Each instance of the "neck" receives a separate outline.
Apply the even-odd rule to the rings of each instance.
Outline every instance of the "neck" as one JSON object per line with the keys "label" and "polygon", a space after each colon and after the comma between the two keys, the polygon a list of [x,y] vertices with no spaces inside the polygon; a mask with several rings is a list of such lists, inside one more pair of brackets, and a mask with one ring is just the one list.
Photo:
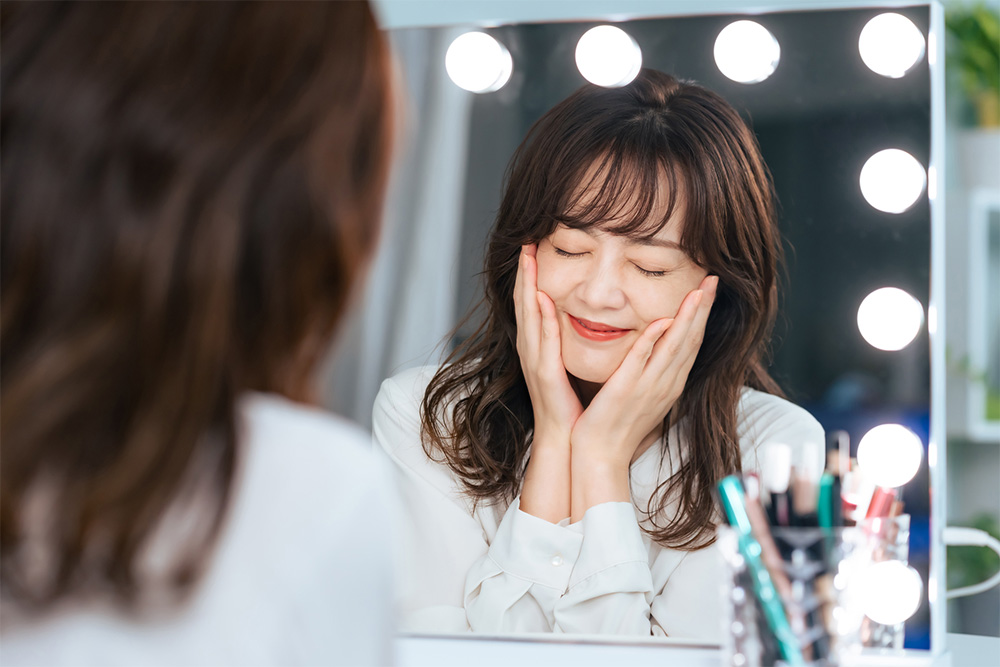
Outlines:
{"label": "neck", "polygon": [[572,375],[569,375],[571,385],[574,389],[583,407],[586,409],[603,386],[603,383],[591,382],[582,380]]}

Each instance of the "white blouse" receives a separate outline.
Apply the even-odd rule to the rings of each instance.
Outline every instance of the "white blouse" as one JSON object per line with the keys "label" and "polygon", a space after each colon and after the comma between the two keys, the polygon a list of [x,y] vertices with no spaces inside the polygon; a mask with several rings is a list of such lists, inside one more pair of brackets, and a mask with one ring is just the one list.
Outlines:
{"label": "white blouse", "polygon": [[392,533],[398,515],[389,468],[371,452],[371,436],[343,418],[272,395],[254,394],[241,401],[241,467],[234,484],[231,506],[210,565],[189,603],[167,615],[141,619],[92,605],[67,609],[30,624],[3,628],[2,665],[174,666],[183,665],[382,665],[390,663],[394,630]]}
{"label": "white blouse", "polygon": [[[716,545],[693,552],[666,548],[654,542],[639,527],[649,525],[643,513],[652,493],[687,447],[674,427],[669,434],[670,457],[662,455],[663,447],[652,446],[631,465],[632,503],[612,502],[590,507],[580,522],[554,524],[520,511],[518,498],[508,507],[480,503],[476,508],[449,467],[426,456],[420,441],[420,402],[436,367],[420,367],[385,380],[375,402],[372,428],[378,447],[394,463],[404,504],[403,556],[397,603],[403,630],[435,632],[544,632],[661,635],[721,641],[721,609],[722,563]],[[825,437],[821,425],[806,411],[778,397],[745,388],[741,398],[739,432],[745,472],[760,470],[756,451],[763,443],[780,442],[792,446],[796,465],[821,466]]]}

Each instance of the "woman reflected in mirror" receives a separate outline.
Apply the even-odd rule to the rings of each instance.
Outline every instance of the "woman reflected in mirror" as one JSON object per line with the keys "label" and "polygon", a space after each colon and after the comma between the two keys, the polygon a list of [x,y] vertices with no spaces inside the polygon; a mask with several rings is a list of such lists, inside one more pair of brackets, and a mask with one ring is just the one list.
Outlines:
{"label": "woman reflected in mirror", "polygon": [[532,128],[512,159],[486,253],[481,326],[440,367],[413,369],[384,382],[373,413],[376,439],[400,471],[409,514],[401,607],[409,629],[664,635],[718,640],[721,632],[719,589],[722,570],[713,542],[720,519],[711,493],[722,477],[759,468],[758,453],[767,442],[783,442],[798,450],[823,447],[823,429],[808,413],[785,400],[766,369],[768,345],[777,309],[781,245],[770,178],[751,130],[726,100],[698,85],[647,69],[621,89],[586,85],[544,115]]}

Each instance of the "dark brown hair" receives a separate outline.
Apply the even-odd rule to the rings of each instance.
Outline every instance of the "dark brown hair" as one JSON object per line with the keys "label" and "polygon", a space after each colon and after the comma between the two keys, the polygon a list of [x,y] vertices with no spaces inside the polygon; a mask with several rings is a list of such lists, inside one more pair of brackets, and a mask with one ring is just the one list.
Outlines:
{"label": "dark brown hair", "polygon": [[109,592],[117,601],[134,607],[147,591],[143,556],[155,534],[181,503],[191,504],[197,526],[176,543],[177,557],[158,573],[173,593],[189,592],[206,564],[226,510],[239,460],[236,400],[247,389],[279,393],[296,400],[309,400],[311,377],[377,239],[391,138],[391,89],[388,49],[366,2],[324,3],[2,3],[2,226],[0,230],[0,378],[2,453],[0,472],[0,542],[4,598],[26,608],[41,609],[72,596]]}
{"label": "dark brown hair", "polygon": [[[520,491],[533,424],[533,412],[516,349],[516,323],[512,296],[521,245],[545,239],[561,223],[578,229],[595,226],[635,238],[654,236],[680,205],[683,213],[682,246],[698,264],[720,278],[717,297],[708,321],[704,341],[674,412],[690,445],[674,475],[660,483],[650,502],[651,537],[664,545],[694,550],[714,541],[715,509],[711,491],[719,479],[742,469],[737,432],[737,406],[743,386],[781,394],[765,370],[764,359],[777,308],[777,276],[782,256],[771,181],[754,136],[735,110],[716,93],[657,71],[643,70],[632,84],[612,89],[586,85],[545,114],[530,130],[508,167],[503,199],[489,240],[485,270],[484,320],[475,333],[452,353],[429,384],[422,405],[422,425],[427,455],[444,458],[476,501],[509,501]],[[677,516],[663,515],[669,499],[679,502]],[[580,197],[589,189],[598,196]]]}

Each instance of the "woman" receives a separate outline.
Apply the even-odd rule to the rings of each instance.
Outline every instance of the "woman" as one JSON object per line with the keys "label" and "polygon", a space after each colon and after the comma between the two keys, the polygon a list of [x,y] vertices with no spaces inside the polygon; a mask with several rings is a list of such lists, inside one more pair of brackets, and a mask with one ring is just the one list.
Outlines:
{"label": "woman", "polygon": [[656,71],[643,70],[632,84],[615,90],[586,85],[543,116],[531,130],[512,161],[486,258],[485,322],[440,368],[412,370],[384,382],[373,413],[375,437],[401,473],[410,545],[401,603],[406,627],[443,630],[653,634],[719,639],[719,567],[712,544],[719,519],[711,494],[719,478],[756,468],[760,445],[780,441],[802,450],[823,447],[823,429],[807,413],[784,400],[763,365],[777,304],[776,278],[781,255],[770,180],[753,135],[730,105],[712,92]]}
{"label": "woman", "polygon": [[391,134],[389,55],[367,3],[3,3],[2,10],[2,383],[2,559],[4,664],[385,664],[391,644],[388,472],[369,450],[370,436],[314,405],[314,375],[377,239]]}

